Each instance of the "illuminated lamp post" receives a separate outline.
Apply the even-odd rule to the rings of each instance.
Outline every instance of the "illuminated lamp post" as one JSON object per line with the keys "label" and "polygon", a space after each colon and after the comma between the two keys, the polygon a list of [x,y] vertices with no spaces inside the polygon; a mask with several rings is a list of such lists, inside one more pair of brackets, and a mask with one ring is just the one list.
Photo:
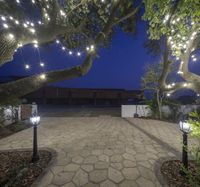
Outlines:
{"label": "illuminated lamp post", "polygon": [[30,120],[33,126],[33,150],[32,161],[33,163],[38,161],[39,159],[38,149],[37,140],[37,127],[40,121],[40,116],[35,115],[31,117]]}
{"label": "illuminated lamp post", "polygon": [[[182,156],[182,162],[184,166],[185,169],[188,169],[188,135],[192,130],[191,126],[188,122],[184,121],[180,121],[179,123],[180,127],[180,129],[183,133],[183,141]],[[182,170],[181,173],[181,174],[185,174]]]}

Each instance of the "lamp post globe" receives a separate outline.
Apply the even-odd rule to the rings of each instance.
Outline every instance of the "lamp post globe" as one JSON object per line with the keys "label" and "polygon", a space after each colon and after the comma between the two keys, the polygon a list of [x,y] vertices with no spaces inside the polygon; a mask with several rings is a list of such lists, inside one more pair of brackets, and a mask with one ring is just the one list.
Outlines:
{"label": "lamp post globe", "polygon": [[38,149],[37,140],[37,127],[40,122],[40,116],[36,115],[32,116],[30,119],[31,124],[32,122],[33,128],[33,150],[32,161],[33,163],[38,161],[39,159]]}

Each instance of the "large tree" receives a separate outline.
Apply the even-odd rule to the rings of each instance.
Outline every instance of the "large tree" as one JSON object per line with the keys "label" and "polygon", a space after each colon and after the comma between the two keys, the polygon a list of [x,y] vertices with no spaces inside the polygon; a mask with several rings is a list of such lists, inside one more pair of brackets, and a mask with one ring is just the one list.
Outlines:
{"label": "large tree", "polygon": [[[200,94],[200,74],[196,74],[190,71],[189,66],[190,61],[199,61],[196,55],[198,53],[200,41],[200,0],[165,0],[161,1],[157,0],[144,0],[145,8],[145,13],[143,18],[149,22],[149,29],[148,31],[150,40],[156,40],[162,43],[161,48],[163,59],[163,70],[159,82],[160,89],[165,93],[170,94],[178,90],[183,89],[189,89],[194,91]],[[170,74],[170,65],[179,62],[177,73],[183,80],[175,83],[167,83],[167,79]]]}
{"label": "large tree", "polygon": [[47,84],[62,80],[66,80],[85,75],[89,71],[98,52],[99,47],[107,46],[115,32],[115,28],[119,27],[125,32],[134,33],[135,29],[135,18],[140,6],[137,6],[134,0],[29,0],[0,0],[0,18],[2,22],[2,26],[0,29],[0,66],[1,66],[12,60],[15,52],[21,47],[31,44],[35,47],[48,44],[59,40],[63,47],[72,50],[85,50],[86,46],[88,51],[82,64],[69,69],[57,70],[35,75],[0,85],[0,101],[14,97],[20,97],[37,89]]}

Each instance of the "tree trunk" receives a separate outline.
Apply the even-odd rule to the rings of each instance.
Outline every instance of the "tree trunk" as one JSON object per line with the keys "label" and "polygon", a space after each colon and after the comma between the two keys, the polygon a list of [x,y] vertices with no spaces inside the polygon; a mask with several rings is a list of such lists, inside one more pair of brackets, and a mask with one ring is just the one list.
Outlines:
{"label": "tree trunk", "polygon": [[162,100],[160,94],[160,90],[157,90],[156,94],[157,102],[158,109],[159,113],[159,118],[161,121],[162,117]]}

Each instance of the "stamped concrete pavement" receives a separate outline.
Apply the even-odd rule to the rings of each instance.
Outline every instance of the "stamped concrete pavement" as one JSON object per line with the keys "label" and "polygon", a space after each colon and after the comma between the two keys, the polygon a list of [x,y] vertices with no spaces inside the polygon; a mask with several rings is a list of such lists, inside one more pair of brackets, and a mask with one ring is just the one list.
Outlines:
{"label": "stamped concrete pavement", "polygon": [[[89,187],[147,187],[158,187],[167,185],[160,175],[159,164],[167,157],[179,157],[181,146],[181,133],[179,132],[178,125],[170,123],[153,120],[137,119],[129,118],[125,119],[118,117],[109,117],[104,116],[100,117],[44,117],[38,129],[38,138],[40,147],[48,147],[54,149],[57,153],[56,159],[43,178],[33,185],[39,187],[74,187],[78,186]],[[30,128],[15,134],[0,141],[0,150],[16,148],[32,148],[32,129]]]}

